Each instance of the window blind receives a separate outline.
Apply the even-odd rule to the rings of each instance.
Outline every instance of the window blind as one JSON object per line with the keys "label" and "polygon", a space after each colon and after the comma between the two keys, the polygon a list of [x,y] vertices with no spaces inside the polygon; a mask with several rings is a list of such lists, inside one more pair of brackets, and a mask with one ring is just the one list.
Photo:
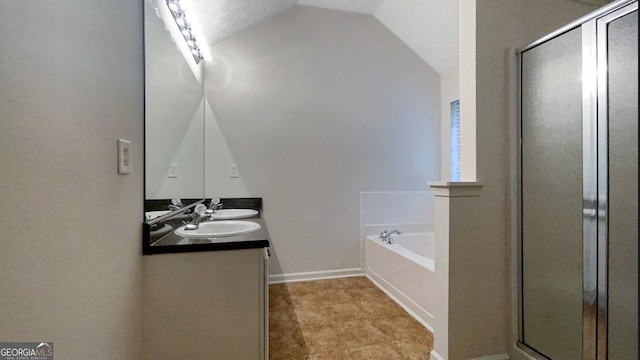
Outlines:
{"label": "window blind", "polygon": [[460,101],[456,100],[450,104],[450,116],[451,120],[450,129],[450,175],[451,181],[460,181]]}

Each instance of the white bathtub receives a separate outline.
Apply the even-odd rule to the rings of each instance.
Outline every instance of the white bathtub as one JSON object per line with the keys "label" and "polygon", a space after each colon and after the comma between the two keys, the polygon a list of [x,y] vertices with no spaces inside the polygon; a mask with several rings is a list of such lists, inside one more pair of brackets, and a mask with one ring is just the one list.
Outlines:
{"label": "white bathtub", "polygon": [[366,261],[366,275],[378,286],[402,306],[433,333],[433,309],[436,295],[433,290],[435,282],[434,248],[435,244],[434,233],[412,233],[392,236],[393,244],[389,245],[384,243],[377,236],[367,236],[365,241]]}

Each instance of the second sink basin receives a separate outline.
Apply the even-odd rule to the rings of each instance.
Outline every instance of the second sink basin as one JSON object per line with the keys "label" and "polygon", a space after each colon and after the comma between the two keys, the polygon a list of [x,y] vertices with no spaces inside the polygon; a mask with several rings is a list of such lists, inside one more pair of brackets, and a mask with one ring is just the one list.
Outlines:
{"label": "second sink basin", "polygon": [[221,209],[215,211],[211,216],[212,219],[234,219],[245,218],[254,216],[258,214],[258,210],[248,209]]}
{"label": "second sink basin", "polygon": [[185,226],[178,228],[175,232],[176,235],[188,238],[207,238],[231,236],[245,234],[257,231],[261,229],[261,225],[251,221],[227,220],[225,221],[213,221],[200,223],[198,229],[194,230],[185,230]]}

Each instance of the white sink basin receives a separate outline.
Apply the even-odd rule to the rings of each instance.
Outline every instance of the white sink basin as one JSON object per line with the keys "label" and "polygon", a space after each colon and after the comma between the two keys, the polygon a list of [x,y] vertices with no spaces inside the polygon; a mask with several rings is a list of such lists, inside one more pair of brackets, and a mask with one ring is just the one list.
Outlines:
{"label": "white sink basin", "polygon": [[250,217],[258,215],[258,211],[250,209],[221,209],[215,211],[211,216],[212,219],[237,219]]}
{"label": "white sink basin", "polygon": [[245,234],[257,231],[261,228],[261,225],[255,222],[230,220],[231,221],[213,221],[200,223],[198,229],[194,230],[185,230],[185,226],[178,228],[175,232],[176,235],[187,238],[207,238],[231,236]]}

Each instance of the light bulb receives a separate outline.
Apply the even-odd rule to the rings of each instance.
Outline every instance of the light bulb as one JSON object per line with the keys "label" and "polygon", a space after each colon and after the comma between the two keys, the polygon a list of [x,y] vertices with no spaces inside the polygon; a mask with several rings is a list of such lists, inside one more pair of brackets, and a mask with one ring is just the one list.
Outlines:
{"label": "light bulb", "polygon": [[181,7],[178,1],[176,0],[171,0],[168,2],[168,6],[171,10],[176,12],[181,10]]}
{"label": "light bulb", "polygon": [[181,28],[186,28],[184,27],[188,26],[187,22],[185,18],[179,17],[181,18],[176,18],[176,21],[177,25]]}

